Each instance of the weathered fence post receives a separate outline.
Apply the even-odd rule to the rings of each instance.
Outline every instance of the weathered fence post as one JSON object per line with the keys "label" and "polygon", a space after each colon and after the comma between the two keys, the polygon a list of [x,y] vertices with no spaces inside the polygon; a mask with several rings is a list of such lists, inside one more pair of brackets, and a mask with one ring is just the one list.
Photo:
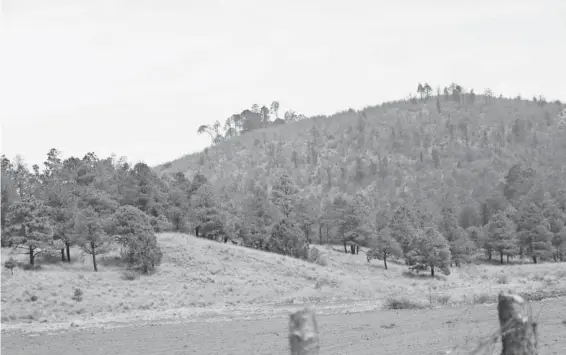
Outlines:
{"label": "weathered fence post", "polygon": [[525,300],[520,296],[511,294],[499,293],[498,311],[502,336],[502,351],[501,355],[537,355],[537,332],[536,325],[527,313],[526,304]]}
{"label": "weathered fence post", "polygon": [[291,355],[319,355],[319,346],[318,329],[314,313],[308,309],[303,309],[305,310],[298,311],[290,315],[289,324],[289,338]]}

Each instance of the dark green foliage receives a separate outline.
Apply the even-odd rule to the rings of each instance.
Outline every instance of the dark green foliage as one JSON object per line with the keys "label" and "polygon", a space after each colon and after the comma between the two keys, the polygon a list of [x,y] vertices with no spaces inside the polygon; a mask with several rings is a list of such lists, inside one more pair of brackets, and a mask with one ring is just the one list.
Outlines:
{"label": "dark green foliage", "polygon": [[5,268],[10,270],[12,275],[13,275],[13,269],[16,265],[16,263],[12,256],[10,259],[6,261],[5,260],[4,266]]}
{"label": "dark green foliage", "polygon": [[449,267],[451,259],[450,245],[441,233],[433,227],[427,227],[424,231],[415,237],[411,244],[410,250],[406,255],[407,260],[409,265],[421,265],[430,267],[431,272],[431,276],[435,276],[435,268],[439,268],[444,274],[450,274]]}
{"label": "dark green foliage", "polygon": [[296,224],[295,225],[291,219],[282,219],[281,221],[273,226],[267,249],[270,251],[303,259],[307,259],[308,255],[308,248],[306,248],[306,241],[304,234]]}
{"label": "dark green foliage", "polygon": [[4,231],[9,237],[15,249],[29,256],[29,265],[34,265],[36,256],[51,249],[53,238],[53,228],[49,218],[49,211],[41,201],[31,197],[15,203],[9,207],[5,218],[6,224]]}
{"label": "dark green foliage", "polygon": [[78,238],[77,242],[84,252],[92,256],[93,266],[94,272],[98,271],[97,261],[96,256],[106,252],[111,240],[105,230],[105,220],[101,217],[99,213],[95,211],[93,207],[89,206],[78,213],[75,220],[75,228]]}
{"label": "dark green foliage", "polygon": [[516,226],[505,214],[502,210],[495,214],[487,226],[488,236],[487,243],[490,249],[499,253],[500,255],[500,261],[503,265],[503,255],[515,255],[517,252],[517,241],[515,237]]}
{"label": "dark green foliage", "polygon": [[388,259],[402,257],[403,255],[403,251],[398,241],[393,238],[390,228],[386,227],[379,231],[374,241],[372,239],[371,246],[373,247],[368,255],[368,261],[370,260],[370,256],[374,257],[380,260],[383,260],[385,269],[388,269],[387,262]]}
{"label": "dark green foliage", "polygon": [[[329,116],[317,116],[307,120],[290,109],[283,115],[287,124],[277,124],[279,104],[257,105],[229,117],[223,126],[218,122],[203,126],[202,133],[210,134],[212,147],[153,169],[143,163],[129,164],[125,158],[99,158],[94,153],[63,159],[56,148],[48,151],[43,172],[36,165],[29,171],[21,158],[2,160],[2,226],[7,228],[2,235],[4,246],[12,226],[7,212],[22,199],[37,198],[49,209],[46,215],[53,228],[53,237],[46,241],[50,249],[68,247],[77,241],[74,232],[77,212],[93,210],[103,230],[113,234],[105,222],[120,208],[128,206],[140,211],[130,218],[145,226],[140,240],[141,250],[129,248],[131,257],[152,259],[153,233],[171,230],[188,233],[198,232],[199,236],[288,253],[294,248],[273,240],[302,240],[341,243],[347,252],[365,245],[372,247],[379,232],[389,225],[390,240],[398,243],[404,255],[410,252],[428,227],[437,227],[448,241],[453,263],[458,263],[476,255],[477,247],[491,259],[493,251],[506,256],[523,255],[546,260],[564,258],[564,227],[566,208],[566,186],[562,171],[566,153],[557,105],[536,106],[505,99],[494,99],[491,90],[486,90],[484,98],[475,100],[458,84],[447,85],[444,97],[437,96],[438,110],[425,99],[430,96],[429,85],[423,82],[419,90],[422,100],[391,102],[357,111],[352,109]],[[522,217],[530,203],[538,206],[545,221],[531,226]],[[514,222],[519,226],[518,234],[514,234]]]}
{"label": "dark green foliage", "polygon": [[122,256],[131,268],[137,269],[144,273],[148,273],[152,271],[160,264],[162,256],[162,252],[159,246],[148,216],[138,209],[132,206],[121,206],[112,216],[108,226],[108,230],[115,234],[117,241],[122,247]]}

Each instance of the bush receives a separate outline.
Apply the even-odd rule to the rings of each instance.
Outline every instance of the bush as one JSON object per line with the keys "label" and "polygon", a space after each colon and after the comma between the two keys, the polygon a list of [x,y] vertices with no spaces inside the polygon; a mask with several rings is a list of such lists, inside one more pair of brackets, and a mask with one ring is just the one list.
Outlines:
{"label": "bush", "polygon": [[312,263],[314,263],[321,266],[327,266],[327,260],[324,254],[319,251],[320,250],[315,247],[311,247],[308,252],[308,255],[307,260]]}
{"label": "bush", "polygon": [[157,242],[153,227],[151,226],[149,217],[144,212],[133,206],[122,206],[114,213],[109,229],[116,234],[119,235],[118,242],[122,246],[121,255],[124,261],[128,263],[130,267],[146,274],[151,272],[160,264],[162,257],[162,252]]}
{"label": "bush", "polygon": [[26,263],[18,263],[17,267],[18,266],[24,270],[27,271],[38,271],[42,269],[41,265],[33,265]]}
{"label": "bush", "polygon": [[76,301],[79,302],[81,302],[83,298],[83,292],[80,288],[76,288],[75,287],[73,296],[71,298]]}
{"label": "bush", "polygon": [[12,256],[11,258],[4,263],[4,267],[10,270],[12,275],[13,273],[13,269],[16,265],[16,263]]}
{"label": "bush", "polygon": [[128,281],[132,281],[136,279],[137,279],[138,275],[134,270],[127,270],[122,273],[122,279]]}
{"label": "bush", "polygon": [[129,264],[132,269],[136,269],[145,274],[153,272],[156,266],[160,264],[163,255],[161,249],[157,244],[156,236],[152,233],[143,233],[129,239],[127,244],[121,254],[123,259]]}
{"label": "bush", "polygon": [[503,274],[498,276],[496,281],[497,281],[498,284],[507,284],[509,283],[509,279],[507,275],[503,275]]}
{"label": "bush", "polygon": [[404,297],[391,297],[386,300],[384,307],[386,309],[422,309],[426,307],[423,304],[410,300]]}
{"label": "bush", "polygon": [[494,302],[496,301],[496,297],[492,295],[485,293],[484,293],[477,296],[474,296],[474,303],[477,304],[483,304],[487,303]]}

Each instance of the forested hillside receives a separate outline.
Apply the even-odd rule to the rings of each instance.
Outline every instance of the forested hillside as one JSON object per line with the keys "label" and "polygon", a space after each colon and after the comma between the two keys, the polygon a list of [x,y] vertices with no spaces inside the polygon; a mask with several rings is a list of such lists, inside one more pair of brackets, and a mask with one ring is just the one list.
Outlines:
{"label": "forested hillside", "polygon": [[125,158],[100,158],[90,152],[82,158],[64,158],[56,148],[48,153],[44,169],[34,165],[29,171],[22,159],[2,158],[2,245],[16,247],[29,255],[30,265],[37,254],[60,251],[63,261],[71,258],[69,246],[78,245],[94,259],[115,243],[122,245],[127,263],[148,272],[158,265],[162,255],[154,233],[166,231],[193,232],[198,236],[315,260],[310,243],[340,243],[346,252],[358,253],[357,245],[372,248],[367,256],[385,260],[401,256],[411,265],[449,272],[449,266],[479,255],[505,262],[514,257],[528,257],[535,263],[541,260],[562,261],[566,255],[566,181],[564,177],[566,157],[566,123],[561,102],[547,103],[544,99],[494,98],[488,89],[483,96],[465,92],[456,84],[433,96],[429,85],[419,86],[419,98],[387,103],[357,111],[351,109],[331,116],[304,117],[289,110],[280,120],[277,101],[268,109],[257,105],[227,119],[223,129],[220,123],[198,127],[199,132],[210,134],[213,145],[202,151],[152,169],[142,163],[131,166]]}
{"label": "forested hillside", "polygon": [[[286,117],[285,124],[269,124],[266,107],[258,110],[259,105],[228,118],[225,137],[219,131],[220,124],[199,127],[200,132],[210,132],[215,144],[203,152],[187,156],[156,168],[161,175],[181,172],[190,177],[202,173],[210,183],[219,209],[229,216],[224,222],[224,231],[232,237],[238,235],[268,249],[281,248],[274,240],[299,240],[306,238],[316,242],[356,243],[376,248],[375,255],[382,257],[388,254],[411,256],[416,260],[423,260],[434,256],[422,254],[432,244],[442,259],[456,261],[471,255],[484,254],[491,259],[495,254],[503,261],[503,257],[528,256],[535,262],[539,259],[563,259],[566,246],[565,239],[566,186],[564,176],[566,157],[566,127],[562,104],[558,101],[548,103],[541,97],[531,99],[495,97],[488,88],[481,96],[454,84],[435,95],[428,84],[419,85],[419,97],[366,108],[360,111],[350,110],[332,115],[304,118]],[[266,128],[249,129],[246,119],[267,122]],[[417,238],[427,240],[423,245],[416,243]]]}

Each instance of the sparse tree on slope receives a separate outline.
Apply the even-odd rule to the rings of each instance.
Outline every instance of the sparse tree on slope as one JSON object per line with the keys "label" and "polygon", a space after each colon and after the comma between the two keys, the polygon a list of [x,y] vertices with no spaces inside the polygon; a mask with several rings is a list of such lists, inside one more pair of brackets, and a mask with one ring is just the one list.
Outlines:
{"label": "sparse tree on slope", "polygon": [[431,86],[427,83],[425,83],[425,84],[422,88],[425,95],[425,97],[427,100],[430,96],[432,92],[432,90]]}
{"label": "sparse tree on slope", "polygon": [[97,261],[96,256],[105,252],[110,243],[110,239],[105,230],[104,222],[99,215],[93,208],[89,206],[78,213],[76,217],[75,224],[78,242],[84,252],[92,256],[93,266],[94,272],[98,271]]}
{"label": "sparse tree on slope", "polygon": [[278,117],[279,105],[280,107],[279,102],[275,101],[271,102],[270,111],[274,114],[276,119],[280,117]]}
{"label": "sparse tree on slope", "polygon": [[417,92],[420,96],[421,101],[423,98],[424,92],[424,88],[422,84],[420,82],[418,85]]}
{"label": "sparse tree on slope", "polygon": [[403,252],[400,244],[395,240],[391,234],[391,230],[388,226],[378,231],[376,239],[372,244],[374,245],[373,251],[377,254],[378,259],[383,260],[385,269],[388,270],[387,260],[391,257],[403,257]]}

